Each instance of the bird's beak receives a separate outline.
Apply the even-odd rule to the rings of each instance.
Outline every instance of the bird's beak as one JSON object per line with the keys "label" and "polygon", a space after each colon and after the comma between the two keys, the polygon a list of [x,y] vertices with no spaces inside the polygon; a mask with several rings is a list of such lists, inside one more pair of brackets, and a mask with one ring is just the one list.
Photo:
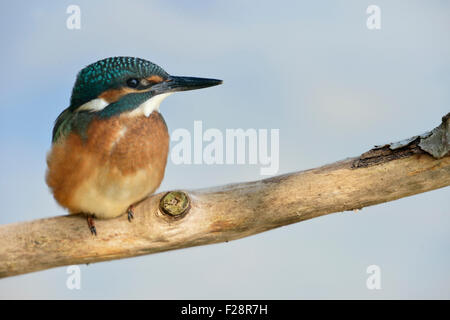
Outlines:
{"label": "bird's beak", "polygon": [[152,90],[157,94],[167,93],[174,92],[192,90],[198,89],[205,88],[218,85],[222,83],[222,80],[203,78],[189,77],[169,76],[166,80],[162,82],[152,86]]}

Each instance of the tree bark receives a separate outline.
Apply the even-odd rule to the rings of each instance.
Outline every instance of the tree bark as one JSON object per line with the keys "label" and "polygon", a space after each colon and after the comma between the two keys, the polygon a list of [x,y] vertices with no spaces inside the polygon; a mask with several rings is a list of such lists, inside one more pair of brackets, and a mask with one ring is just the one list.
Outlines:
{"label": "tree bark", "polygon": [[278,227],[331,213],[357,209],[444,187],[450,186],[450,157],[449,152],[450,130],[450,112],[438,127],[428,133],[399,142],[377,147],[359,156],[314,169],[278,176],[255,182],[241,183],[201,190],[173,192],[149,196],[135,207],[135,218],[130,224],[125,215],[112,220],[95,220],[99,236],[93,236],[87,227],[85,217],[77,215],[56,217],[0,226],[0,278],[61,266],[98,262],[238,239]]}

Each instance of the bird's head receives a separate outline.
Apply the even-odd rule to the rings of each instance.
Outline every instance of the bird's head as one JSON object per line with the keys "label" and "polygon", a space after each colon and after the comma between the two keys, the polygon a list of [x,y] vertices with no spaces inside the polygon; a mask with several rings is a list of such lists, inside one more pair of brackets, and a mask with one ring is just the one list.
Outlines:
{"label": "bird's head", "polygon": [[115,57],[104,59],[87,66],[79,72],[73,89],[71,98],[70,111],[75,112],[93,112],[102,117],[108,117],[127,111],[148,116],[155,110],[158,110],[160,102],[170,94],[174,92],[204,88],[221,84],[221,80],[201,78],[171,76],[159,66],[151,62],[142,59],[129,57]]}

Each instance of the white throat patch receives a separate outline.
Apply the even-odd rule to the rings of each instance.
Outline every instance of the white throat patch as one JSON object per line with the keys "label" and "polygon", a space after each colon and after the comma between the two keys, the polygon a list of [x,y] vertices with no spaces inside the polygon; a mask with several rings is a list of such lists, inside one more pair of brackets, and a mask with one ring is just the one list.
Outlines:
{"label": "white throat patch", "polygon": [[159,111],[159,107],[162,101],[167,97],[173,93],[171,92],[167,93],[165,93],[157,95],[149,99],[143,103],[137,108],[129,113],[130,116],[135,116],[144,115],[148,118],[152,112],[155,111]]}
{"label": "white throat patch", "polygon": [[[143,103],[137,108],[130,112],[129,116],[135,117],[134,116],[144,115],[148,118],[153,111],[159,111],[159,107],[162,101],[168,96],[172,94],[172,92],[168,92],[170,93],[165,93],[157,95],[149,99]],[[100,111],[107,107],[109,104],[107,101],[101,98],[96,98],[78,107],[76,111],[84,111],[82,110],[93,112]]]}

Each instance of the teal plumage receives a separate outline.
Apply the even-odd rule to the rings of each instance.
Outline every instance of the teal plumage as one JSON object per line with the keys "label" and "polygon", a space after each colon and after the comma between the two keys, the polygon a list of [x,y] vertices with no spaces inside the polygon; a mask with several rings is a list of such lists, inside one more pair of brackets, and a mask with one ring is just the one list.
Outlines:
{"label": "teal plumage", "polygon": [[83,104],[97,97],[103,92],[109,89],[118,87],[126,81],[129,77],[142,78],[151,75],[158,75],[164,78],[168,78],[168,73],[164,71],[161,67],[151,62],[139,58],[125,57],[113,57],[101,60],[86,67],[79,72],[73,89],[70,103],[70,107],[72,111]]}
{"label": "teal plumage", "polygon": [[[87,66],[78,73],[72,92],[70,102],[70,106],[63,111],[58,117],[55,123],[52,135],[52,142],[56,142],[60,137],[75,129],[80,135],[84,136],[90,121],[94,118],[94,114],[89,114],[85,111],[75,113],[76,109],[85,103],[97,98],[100,94],[108,90],[121,87],[126,80],[132,77],[137,78],[143,78],[149,75],[157,75],[166,78],[170,75],[157,65],[151,62],[139,58],[129,57],[111,57],[96,62]],[[151,92],[126,95],[123,99],[111,104],[96,115],[103,118],[112,116],[121,112],[132,110],[150,98],[151,98]]]}

